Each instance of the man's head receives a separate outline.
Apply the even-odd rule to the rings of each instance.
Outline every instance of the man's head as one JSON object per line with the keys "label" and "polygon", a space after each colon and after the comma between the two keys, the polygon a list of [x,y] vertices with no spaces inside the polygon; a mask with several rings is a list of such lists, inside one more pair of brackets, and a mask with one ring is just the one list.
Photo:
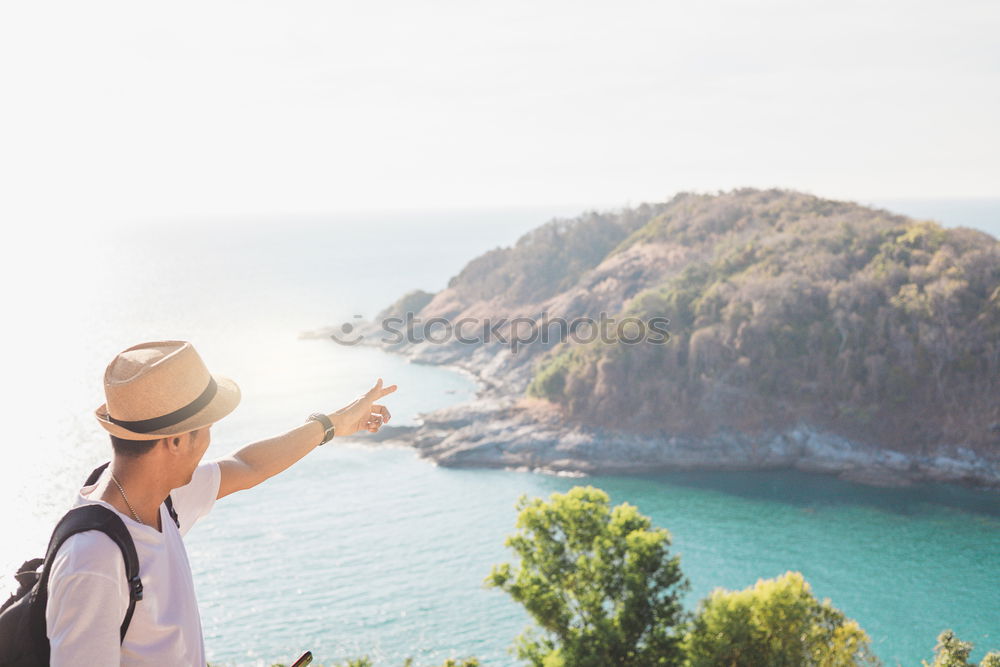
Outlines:
{"label": "man's head", "polygon": [[106,402],[95,411],[98,422],[112,435],[112,445],[118,458],[153,457],[162,457],[162,463],[181,474],[185,472],[188,479],[208,447],[211,425],[232,411],[240,401],[240,390],[232,380],[210,374],[192,345],[184,341],[155,341],[134,346],[120,353],[107,367],[104,378]]}

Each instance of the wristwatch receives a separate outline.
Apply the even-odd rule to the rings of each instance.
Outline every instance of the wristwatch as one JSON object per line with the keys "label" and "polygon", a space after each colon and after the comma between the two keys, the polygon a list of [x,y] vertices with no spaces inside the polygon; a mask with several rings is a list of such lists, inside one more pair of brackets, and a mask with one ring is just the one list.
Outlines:
{"label": "wristwatch", "polygon": [[325,434],[323,439],[318,446],[325,444],[333,438],[335,434],[335,428],[330,419],[325,414],[319,413],[313,413],[308,416],[307,420],[314,420],[319,422],[325,429]]}

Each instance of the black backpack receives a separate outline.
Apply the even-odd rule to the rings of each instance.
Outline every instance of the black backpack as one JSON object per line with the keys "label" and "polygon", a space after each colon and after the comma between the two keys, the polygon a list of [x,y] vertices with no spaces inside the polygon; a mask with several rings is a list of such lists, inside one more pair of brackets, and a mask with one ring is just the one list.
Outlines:
{"label": "black backpack", "polygon": [[[59,548],[71,536],[85,531],[98,530],[106,534],[117,544],[123,555],[130,595],[129,606],[120,629],[120,641],[123,641],[132,617],[136,602],[142,599],[142,585],[139,575],[139,562],[133,541],[125,525],[116,513],[100,505],[85,505],[72,509],[65,514],[54,529],[44,558],[36,558],[25,562],[15,576],[20,588],[0,607],[0,667],[41,667],[49,664],[50,650],[46,629],[47,586],[52,562]],[[105,463],[93,471],[84,486],[94,484],[109,463]],[[179,528],[179,521],[171,499],[168,495],[165,503],[172,519]]]}

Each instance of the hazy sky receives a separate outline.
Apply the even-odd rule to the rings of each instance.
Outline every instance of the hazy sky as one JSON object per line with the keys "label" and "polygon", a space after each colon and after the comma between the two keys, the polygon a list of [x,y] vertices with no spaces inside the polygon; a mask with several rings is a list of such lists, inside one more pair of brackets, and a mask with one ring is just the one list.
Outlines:
{"label": "hazy sky", "polygon": [[0,13],[0,212],[6,220],[213,217],[367,209],[514,206],[560,203],[618,205],[665,198],[679,190],[720,190],[742,185],[791,187],[837,198],[1000,196],[1000,2],[977,2],[761,2],[517,2],[315,2],[47,2],[5,2]]}

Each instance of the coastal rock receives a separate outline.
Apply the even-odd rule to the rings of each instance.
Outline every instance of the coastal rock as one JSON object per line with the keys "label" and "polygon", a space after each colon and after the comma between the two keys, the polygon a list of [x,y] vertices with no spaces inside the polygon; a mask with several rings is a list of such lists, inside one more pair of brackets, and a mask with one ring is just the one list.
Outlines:
{"label": "coastal rock", "polygon": [[805,472],[833,474],[850,481],[879,486],[903,486],[919,482],[947,482],[1000,489],[1000,465],[977,456],[972,450],[957,448],[955,456],[920,457],[866,445],[801,424],[782,432],[757,437],[733,432],[698,438],[681,436],[653,437],[566,424],[557,410],[529,400],[493,397],[455,405],[423,415],[421,425],[393,433],[390,442],[414,447],[421,456],[447,467],[487,467],[542,471],[557,474],[622,474],[685,470],[740,470],[795,469]]}

